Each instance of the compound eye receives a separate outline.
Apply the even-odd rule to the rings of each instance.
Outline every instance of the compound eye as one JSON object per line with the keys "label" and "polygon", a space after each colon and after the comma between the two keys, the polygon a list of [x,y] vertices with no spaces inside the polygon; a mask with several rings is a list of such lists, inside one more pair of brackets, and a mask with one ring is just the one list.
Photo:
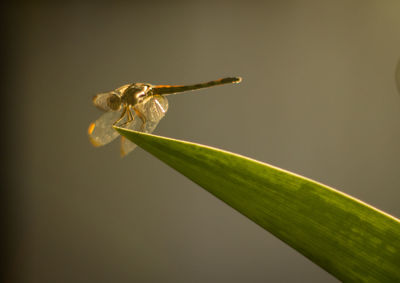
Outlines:
{"label": "compound eye", "polygon": [[119,109],[121,104],[121,99],[116,93],[112,93],[114,94],[111,94],[107,101],[107,103],[110,109],[115,111]]}

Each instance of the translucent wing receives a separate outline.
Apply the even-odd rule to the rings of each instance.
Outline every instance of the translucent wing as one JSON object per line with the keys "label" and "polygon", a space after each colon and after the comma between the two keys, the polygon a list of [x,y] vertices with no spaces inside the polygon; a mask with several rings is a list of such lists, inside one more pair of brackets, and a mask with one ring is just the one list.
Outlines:
{"label": "translucent wing", "polygon": [[92,100],[93,104],[98,108],[104,111],[110,111],[114,110],[110,108],[108,103],[111,96],[115,95],[116,93],[119,97],[129,86],[128,84],[126,85],[124,85],[119,88],[116,89],[116,90],[104,93],[100,93],[94,96]]}
{"label": "translucent wing", "polygon": [[[135,106],[136,111],[132,113],[134,117],[133,121],[123,126],[125,128],[137,131],[141,131],[147,133],[152,133],[155,129],[160,121],[165,115],[168,109],[168,101],[166,97],[156,95],[148,98],[141,104]],[[136,145],[128,140],[122,137],[121,142],[121,155],[124,156],[136,148]],[[145,124],[139,116],[143,116],[145,120]]]}
{"label": "translucent wing", "polygon": [[106,111],[108,111],[113,110],[108,106],[108,102],[109,98],[114,94],[111,92],[107,92],[109,93],[101,93],[94,96],[92,101],[95,106],[101,110]]}
{"label": "translucent wing", "polygon": [[103,114],[94,122],[90,124],[88,130],[89,138],[92,144],[97,147],[102,146],[109,143],[120,135],[112,128],[114,122],[118,120],[122,113],[122,110],[119,111],[113,111],[107,112]]}

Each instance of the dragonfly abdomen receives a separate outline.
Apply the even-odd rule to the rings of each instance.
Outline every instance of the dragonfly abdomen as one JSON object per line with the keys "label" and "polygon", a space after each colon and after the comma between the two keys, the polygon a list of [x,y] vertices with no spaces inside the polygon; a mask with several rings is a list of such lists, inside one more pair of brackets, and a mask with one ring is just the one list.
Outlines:
{"label": "dragonfly abdomen", "polygon": [[152,90],[153,94],[165,95],[166,94],[171,94],[188,91],[220,85],[231,83],[238,83],[242,80],[241,79],[240,77],[229,77],[202,83],[190,85],[160,85],[154,86]]}

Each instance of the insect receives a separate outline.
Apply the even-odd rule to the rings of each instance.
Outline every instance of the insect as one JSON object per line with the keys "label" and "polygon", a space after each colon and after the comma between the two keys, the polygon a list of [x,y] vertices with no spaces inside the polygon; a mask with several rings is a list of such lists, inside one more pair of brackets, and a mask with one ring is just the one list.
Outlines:
{"label": "insect", "polygon": [[[91,143],[96,147],[105,145],[117,138],[119,134],[114,130],[113,126],[117,126],[141,132],[152,133],[161,119],[164,117],[168,109],[168,101],[166,97],[168,95],[204,88],[231,83],[240,83],[241,77],[230,77],[217,80],[191,85],[153,85],[146,83],[136,83],[124,85],[112,91],[98,94],[93,97],[93,104],[97,107],[105,112],[94,122],[89,125],[88,132]],[[124,156],[135,149],[136,145],[122,137],[121,140],[121,156]]]}

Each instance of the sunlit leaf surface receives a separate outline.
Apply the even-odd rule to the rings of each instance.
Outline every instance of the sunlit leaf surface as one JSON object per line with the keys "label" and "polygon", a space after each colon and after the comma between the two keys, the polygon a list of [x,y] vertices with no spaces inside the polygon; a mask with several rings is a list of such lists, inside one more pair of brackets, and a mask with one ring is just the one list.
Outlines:
{"label": "sunlit leaf surface", "polygon": [[228,152],[198,144],[116,128],[119,133],[184,175],[280,239],[341,280],[348,282],[400,282],[400,224],[399,220],[347,195],[317,182],[261,162]]}

